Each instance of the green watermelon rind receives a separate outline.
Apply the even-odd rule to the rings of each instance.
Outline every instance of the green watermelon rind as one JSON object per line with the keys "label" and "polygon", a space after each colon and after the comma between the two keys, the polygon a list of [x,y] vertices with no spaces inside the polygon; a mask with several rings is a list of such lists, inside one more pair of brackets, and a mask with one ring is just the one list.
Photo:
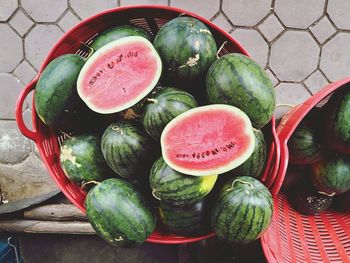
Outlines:
{"label": "green watermelon rind", "polygon": [[77,105],[76,104],[79,97],[76,93],[76,81],[81,70],[84,65],[85,61],[81,56],[74,54],[66,54],[56,58],[49,63],[42,72],[36,85],[34,100],[35,100],[35,109],[40,119],[47,125],[51,127],[61,129],[59,122],[66,120],[66,115],[70,114],[74,114]]}
{"label": "green watermelon rind", "polygon": [[[90,109],[94,111],[99,113],[106,114],[120,112],[133,106],[139,102],[151,92],[159,81],[162,71],[162,62],[160,57],[150,41],[145,38],[138,36],[129,36],[110,42],[102,47],[92,54],[90,58],[86,62],[81,70],[77,80],[77,90],[80,97]],[[97,107],[90,101],[89,97],[85,96],[83,92],[83,82],[87,73],[90,68],[94,66],[95,61],[102,56],[109,53],[112,50],[120,46],[124,46],[132,42],[137,42],[141,44],[149,47],[157,64],[156,73],[153,79],[149,85],[144,88],[143,92],[136,94],[133,99],[121,105],[108,109],[104,109]]]}
{"label": "green watermelon rind", "polygon": [[217,175],[211,175],[203,177],[196,177],[180,173],[174,170],[168,166],[162,156],[159,159],[155,161],[150,171],[149,181],[154,197],[165,203],[175,206],[182,206],[191,205],[203,199],[213,188],[217,179]]}
{"label": "green watermelon rind", "polygon": [[60,160],[61,166],[64,172],[68,178],[72,181],[78,182],[89,181],[101,181],[112,175],[104,158],[101,149],[100,144],[100,140],[97,136],[89,135],[81,135],[79,136],[72,137],[64,140],[60,148]]}
{"label": "green watermelon rind", "polygon": [[230,53],[221,57],[214,62],[209,69],[206,78],[206,92],[209,102],[213,104],[227,104],[238,107],[246,113],[251,120],[254,127],[260,129],[268,123],[272,117],[275,109],[275,101],[276,95],[271,81],[269,77],[262,67],[253,60],[242,54],[234,53]]}
{"label": "green watermelon rind", "polygon": [[212,211],[211,220],[212,227],[218,238],[230,242],[245,244],[252,242],[261,236],[270,224],[273,216],[273,201],[270,191],[260,182],[254,178],[246,176],[240,176],[228,181],[224,186],[216,202]]}
{"label": "green watermelon rind", "polygon": [[146,131],[154,139],[158,141],[164,128],[172,119],[184,112],[190,109],[197,107],[198,105],[196,101],[192,95],[182,90],[170,87],[161,87],[155,95],[147,102],[146,98],[146,105],[143,114],[142,121]]}
{"label": "green watermelon rind", "polygon": [[95,230],[97,234],[109,243],[113,245],[122,246],[131,246],[137,244],[141,244],[149,237],[156,227],[156,219],[151,210],[146,205],[141,195],[136,191],[132,185],[120,179],[112,178],[104,181],[93,187],[89,192],[85,201],[86,209],[86,213],[90,223]]}
{"label": "green watermelon rind", "polygon": [[94,39],[89,46],[91,48],[95,51],[112,41],[120,39],[124,37],[133,36],[138,36],[143,37],[151,41],[151,36],[142,28],[131,25],[123,25],[121,26],[115,27],[107,29],[102,32],[95,38]]}
{"label": "green watermelon rind", "polygon": [[[203,176],[215,174],[222,174],[231,170],[237,167],[245,162],[252,154],[254,150],[255,146],[255,137],[250,119],[242,110],[233,106],[222,104],[213,104],[211,105],[203,106],[191,109],[179,115],[167,124],[162,133],[160,143],[161,141],[161,145],[162,155],[166,163],[173,169],[181,173],[190,175],[195,176]],[[168,157],[167,150],[167,146],[165,142],[165,138],[167,135],[169,130],[179,122],[194,113],[203,112],[210,110],[217,110],[215,109],[224,110],[235,115],[243,119],[246,124],[246,129],[242,131],[251,138],[251,142],[247,150],[240,157],[233,160],[227,164],[217,167],[209,169],[204,170],[198,170],[187,168],[182,167],[173,163]]]}
{"label": "green watermelon rind", "polygon": [[101,143],[101,150],[106,161],[113,171],[123,178],[140,177],[144,176],[145,172],[145,168],[152,165],[154,152],[155,152],[153,141],[137,122],[118,121],[111,124],[107,127],[102,136]]}

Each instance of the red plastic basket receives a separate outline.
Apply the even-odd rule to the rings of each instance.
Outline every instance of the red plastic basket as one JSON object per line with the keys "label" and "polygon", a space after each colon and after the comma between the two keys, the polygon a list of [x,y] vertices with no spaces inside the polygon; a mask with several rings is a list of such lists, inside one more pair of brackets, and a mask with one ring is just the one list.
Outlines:
{"label": "red plastic basket", "polygon": [[[274,213],[272,223],[268,230],[264,234],[261,239],[262,246],[267,259],[269,263],[300,262],[350,262],[350,213],[343,213],[331,211],[322,213],[315,216],[309,216],[303,215],[294,210],[289,204],[283,193],[276,197],[274,204]],[[332,93],[336,90],[342,88],[345,84],[350,83],[350,77],[330,84],[305,102],[293,108],[282,120],[276,131],[280,140],[281,153],[280,166],[278,170],[277,179],[272,187],[272,192],[275,196],[280,189],[284,179],[287,170],[289,154],[287,144],[290,137],[296,128],[309,111],[316,106],[320,106],[324,104]]]}
{"label": "red plastic basket", "polygon": [[[109,10],[96,15],[81,22],[65,34],[63,36],[50,51],[39,71],[35,79],[28,84],[21,93],[17,102],[16,109],[16,117],[19,128],[25,136],[35,141],[41,156],[50,174],[67,198],[85,213],[85,208],[84,203],[86,192],[80,188],[77,184],[70,182],[64,174],[59,163],[59,146],[63,139],[62,135],[44,125],[37,116],[34,103],[33,104],[32,116],[33,130],[29,130],[24,123],[22,113],[22,107],[25,100],[29,93],[34,89],[41,72],[50,61],[63,54],[70,53],[76,53],[85,57],[88,55],[86,47],[96,36],[100,32],[107,28],[130,23],[136,25],[140,26],[155,35],[161,26],[170,20],[177,17],[181,14],[194,17],[200,20],[207,25],[213,34],[218,46],[221,46],[226,40],[227,42],[221,50],[219,55],[234,52],[242,53],[249,56],[246,50],[228,34],[214,24],[207,20],[190,12],[175,8],[159,6],[133,6],[131,7],[123,7]],[[272,119],[268,125],[263,129],[268,141],[268,159],[262,180],[267,186],[271,186],[276,177],[279,157],[279,142],[275,130],[274,119]],[[212,232],[206,235],[194,237],[184,237],[166,234],[156,230],[147,241],[150,242],[172,244],[194,242],[212,236]]]}

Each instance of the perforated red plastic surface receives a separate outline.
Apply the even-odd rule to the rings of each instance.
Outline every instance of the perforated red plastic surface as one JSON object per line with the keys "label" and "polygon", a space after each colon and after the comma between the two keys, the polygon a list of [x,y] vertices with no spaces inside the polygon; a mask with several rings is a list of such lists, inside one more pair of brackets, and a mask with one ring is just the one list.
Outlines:
{"label": "perforated red plastic surface", "polygon": [[[214,37],[219,48],[226,40],[227,42],[221,50],[219,55],[234,52],[242,53],[249,56],[246,50],[228,34],[209,21],[190,12],[175,8],[158,6],[134,6],[130,7],[124,7],[108,10],[83,21],[66,33],[56,44],[51,50],[40,69],[37,77],[29,84],[24,89],[21,93],[17,102],[16,109],[16,117],[19,128],[25,136],[35,141],[41,156],[50,174],[67,198],[84,212],[85,212],[84,202],[86,194],[78,185],[69,181],[62,171],[59,161],[59,146],[65,136],[50,129],[41,122],[36,113],[34,102],[32,113],[33,131],[30,131],[24,124],[22,113],[22,107],[26,97],[34,89],[41,72],[50,61],[63,54],[70,53],[77,53],[84,57],[88,56],[88,49],[86,45],[90,43],[96,37],[97,33],[102,31],[107,28],[130,23],[142,27],[154,35],[156,34],[160,27],[170,20],[177,17],[181,14],[194,17],[200,20],[208,26]],[[268,144],[268,159],[262,181],[268,186],[272,185],[276,177],[279,158],[279,143],[275,131],[275,123],[273,118],[268,125],[264,128],[264,132],[267,138]],[[213,235],[211,232],[206,235],[195,237],[184,237],[163,233],[158,230],[156,230],[147,241],[150,242],[172,244],[194,242],[208,237]]]}
{"label": "perforated red plastic surface", "polygon": [[[315,216],[309,216],[301,215],[290,206],[283,194],[279,194],[275,200],[274,207],[275,208],[272,223],[268,230],[264,234],[261,239],[261,243],[266,257],[269,263],[310,262],[350,262],[350,213],[341,213],[334,211],[325,212]],[[288,141],[298,125],[311,109],[325,103],[330,94],[336,90],[342,88],[345,84],[350,83],[350,77],[331,84],[330,84],[302,104],[295,107],[283,118],[277,130],[278,136],[280,140],[281,154],[280,164],[276,178],[272,188],[273,196],[279,192],[287,170],[289,154],[287,146]]]}

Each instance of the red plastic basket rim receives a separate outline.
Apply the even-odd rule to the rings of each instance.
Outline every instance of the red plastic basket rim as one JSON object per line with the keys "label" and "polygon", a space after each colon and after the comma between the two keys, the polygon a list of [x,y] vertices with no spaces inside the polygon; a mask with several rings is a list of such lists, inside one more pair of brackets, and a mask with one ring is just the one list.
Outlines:
{"label": "red plastic basket rim", "polygon": [[[114,8],[101,12],[82,21],[64,34],[54,45],[46,56],[36,76],[22,91],[17,102],[16,109],[16,117],[18,125],[22,133],[33,141],[37,141],[40,137],[38,133],[37,121],[37,117],[35,109],[34,100],[33,98],[32,119],[33,131],[28,130],[25,126],[22,115],[22,107],[24,99],[29,92],[34,89],[36,83],[39,78],[41,73],[49,62],[53,59],[52,57],[55,51],[65,40],[73,32],[84,25],[104,15],[125,10],[136,9],[154,9],[172,11],[181,14],[187,15],[198,19],[206,24],[211,26],[215,30],[226,37],[230,43],[235,45],[239,51],[249,57],[251,56],[244,47],[229,34],[210,21],[196,14],[179,8],[157,5],[136,5],[132,6],[127,6]],[[186,237],[176,236],[172,237],[166,236],[166,239],[161,240],[161,235],[149,238],[147,241],[149,242],[169,244],[176,244],[194,242],[213,236],[215,234],[211,233],[207,235],[196,237]],[[72,197],[68,191],[61,187],[61,183],[55,176],[53,178],[64,194],[72,203],[85,212],[85,208]],[[272,128],[272,135],[274,142],[276,152],[274,156],[271,155],[270,158],[275,158],[276,163],[279,163],[279,142],[274,128]],[[43,160],[47,166],[51,166],[44,157]],[[44,150],[39,148],[40,156],[44,156],[42,152]],[[271,169],[276,170],[274,165]],[[272,116],[272,120],[274,124],[274,119]]]}

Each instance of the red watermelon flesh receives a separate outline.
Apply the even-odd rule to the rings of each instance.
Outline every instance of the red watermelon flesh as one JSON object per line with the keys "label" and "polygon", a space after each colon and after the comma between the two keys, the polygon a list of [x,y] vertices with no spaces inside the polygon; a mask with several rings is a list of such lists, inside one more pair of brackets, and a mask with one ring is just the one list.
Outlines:
{"label": "red watermelon flesh", "polygon": [[155,86],[160,78],[162,66],[160,58],[157,52],[149,41],[142,37],[132,36],[113,41],[99,49],[88,59],[81,71],[78,78],[77,85],[78,93],[85,103],[93,110],[99,113],[113,113],[118,112],[133,106],[147,95]]}
{"label": "red watermelon flesh", "polygon": [[161,137],[162,155],[167,164],[172,168],[182,173],[197,176],[201,176],[224,173],[238,166],[248,159],[253,152],[255,141],[252,125],[247,115],[239,109],[233,106],[217,104],[195,108],[188,111],[178,116],[169,123],[164,130]]}

